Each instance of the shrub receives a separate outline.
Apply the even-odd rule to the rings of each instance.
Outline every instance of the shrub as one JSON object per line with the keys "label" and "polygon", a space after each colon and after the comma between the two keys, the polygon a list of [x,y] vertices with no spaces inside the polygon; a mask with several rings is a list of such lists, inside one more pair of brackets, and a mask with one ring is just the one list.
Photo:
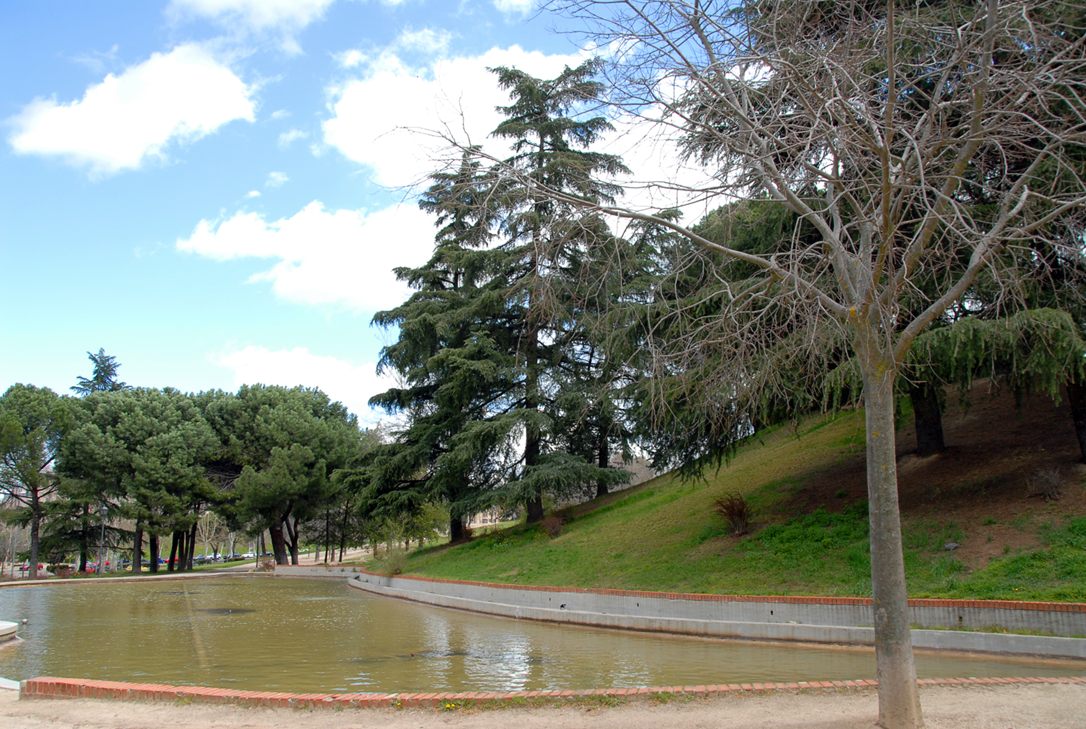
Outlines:
{"label": "shrub", "polygon": [[734,536],[740,536],[747,533],[751,520],[752,512],[743,495],[733,493],[715,501],[714,511],[725,519],[732,531]]}
{"label": "shrub", "polygon": [[556,538],[562,533],[565,523],[565,519],[553,514],[545,517],[542,522],[542,527],[547,534],[552,538]]}
{"label": "shrub", "polygon": [[396,546],[388,549],[378,558],[374,560],[373,566],[377,572],[390,576],[394,576],[403,573],[407,565],[407,551],[401,547]]}

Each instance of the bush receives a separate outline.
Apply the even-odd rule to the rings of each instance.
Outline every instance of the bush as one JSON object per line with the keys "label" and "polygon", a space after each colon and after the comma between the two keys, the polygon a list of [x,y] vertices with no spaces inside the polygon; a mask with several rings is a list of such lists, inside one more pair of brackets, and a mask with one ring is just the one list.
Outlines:
{"label": "bush", "polygon": [[403,573],[407,565],[407,551],[401,547],[397,546],[388,549],[379,557],[374,560],[372,564],[374,571],[390,576],[394,576]]}
{"label": "bush", "polygon": [[752,513],[750,506],[745,500],[744,495],[733,493],[715,501],[714,511],[725,519],[731,529],[734,536],[741,536],[747,533],[750,524]]}
{"label": "bush", "polygon": [[556,538],[562,533],[565,523],[564,519],[556,515],[547,515],[542,522],[542,527],[547,534],[552,538]]}

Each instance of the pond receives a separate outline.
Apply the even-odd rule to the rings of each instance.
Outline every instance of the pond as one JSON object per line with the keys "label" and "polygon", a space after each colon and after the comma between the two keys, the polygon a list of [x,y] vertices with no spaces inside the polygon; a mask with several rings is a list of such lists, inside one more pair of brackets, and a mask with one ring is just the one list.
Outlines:
{"label": "pond", "polygon": [[[0,590],[0,620],[29,621],[18,630],[23,642],[0,649],[0,676],[15,680],[49,676],[296,692],[342,692],[511,691],[874,678],[874,658],[871,650],[773,645],[567,627],[487,617],[368,595],[337,580],[216,577],[200,580],[69,585]],[[917,655],[920,676],[1054,676],[1083,674],[1083,663]]]}

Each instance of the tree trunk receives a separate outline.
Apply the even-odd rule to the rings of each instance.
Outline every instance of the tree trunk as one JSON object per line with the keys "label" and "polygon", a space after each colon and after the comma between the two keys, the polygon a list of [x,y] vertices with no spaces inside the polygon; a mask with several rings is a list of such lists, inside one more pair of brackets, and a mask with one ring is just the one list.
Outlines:
{"label": "tree trunk", "polygon": [[[525,354],[526,373],[525,384],[525,409],[529,411],[539,411],[538,378],[539,336],[532,321],[534,314],[534,292],[529,292],[528,313],[530,331],[527,335],[527,344]],[[529,469],[536,464],[541,453],[542,436],[536,423],[531,420],[526,425],[526,438],[524,456],[525,468]],[[542,485],[533,493],[528,496],[526,507],[528,524],[541,522],[544,518]],[[538,274],[538,262],[533,260],[533,266]],[[533,232],[533,242],[537,236]]]}
{"label": "tree trunk", "polygon": [[[527,428],[525,448],[525,467],[535,466],[541,450],[541,436],[537,428],[530,424]],[[526,505],[527,517],[527,524],[541,523],[544,517],[544,513],[542,487],[540,486],[528,497]],[[534,402],[529,406],[534,409],[536,406]]]}
{"label": "tree trunk", "polygon": [[340,532],[339,551],[339,562],[342,563],[344,558],[347,538],[347,534],[349,518],[349,501],[344,503],[343,519],[342,520]]}
{"label": "tree trunk", "polygon": [[1086,379],[1076,379],[1067,382],[1067,390],[1072,412],[1074,426],[1080,447],[1083,462],[1086,462]]}
{"label": "tree trunk", "polygon": [[180,538],[178,560],[178,571],[184,571],[187,566],[187,555],[191,547],[191,540],[186,530],[180,530]]}
{"label": "tree trunk", "polygon": [[41,510],[37,495],[36,489],[32,499],[31,510],[32,508],[31,529],[30,562],[29,579],[36,579],[38,575],[38,569],[40,542],[40,532]]}
{"label": "tree trunk", "polygon": [[282,528],[283,530],[282,521],[277,521],[270,527],[269,532],[273,548],[275,561],[277,565],[287,565],[287,555]]}
{"label": "tree trunk", "polygon": [[147,536],[148,544],[148,551],[151,553],[148,558],[151,562],[151,569],[152,573],[157,573],[159,570],[159,536],[152,532]]}
{"label": "tree trunk", "polygon": [[[296,518],[292,525],[288,509],[288,515],[284,518],[284,522],[286,529],[286,545],[289,549],[291,561],[292,565],[299,566],[299,558],[298,551],[299,545],[298,522]],[[316,556],[320,556],[318,551]]]}
{"label": "tree trunk", "polygon": [[331,523],[330,516],[330,511],[326,509],[325,540],[325,563],[330,563],[331,543],[330,527]]}
{"label": "tree trunk", "polygon": [[178,551],[179,541],[181,537],[181,533],[176,530],[172,534],[170,556],[167,567],[167,572],[175,572],[175,565]]}
{"label": "tree trunk", "polygon": [[450,524],[449,528],[450,534],[450,543],[458,543],[465,540],[465,526],[462,517],[458,516],[450,516]]}
{"label": "tree trunk", "polygon": [[142,569],[142,554],[143,532],[142,524],[137,520],[134,532],[132,564],[133,574],[140,574]]}
{"label": "tree trunk", "polygon": [[190,571],[193,569],[194,563],[194,555],[197,538],[196,540],[198,522],[193,524],[190,530],[188,540],[188,548],[185,563],[185,568]]}
{"label": "tree trunk", "polygon": [[156,573],[159,571],[159,538],[157,534],[151,533],[149,536],[149,545],[150,573]]}
{"label": "tree trunk", "polygon": [[90,549],[88,530],[90,515],[89,503],[84,503],[82,507],[82,512],[79,543],[80,547],[80,552],[79,573],[85,573]]}
{"label": "tree trunk", "polygon": [[896,470],[896,445],[894,415],[894,383],[896,376],[896,364],[879,327],[869,322],[860,322],[857,347],[864,384],[864,401],[866,421],[866,446],[874,620],[879,704],[879,725],[888,729],[923,727],[912,647],[902,545]]}
{"label": "tree trunk", "polygon": [[262,558],[266,551],[265,534],[265,530],[261,530],[259,537],[259,550]]}
{"label": "tree trunk", "polygon": [[[597,464],[600,468],[607,468],[609,464],[609,447],[605,431],[601,426],[597,448],[598,461]],[[600,479],[596,485],[596,496],[597,498],[608,494],[608,488],[606,480]]]}
{"label": "tree trunk", "polygon": [[910,398],[914,412],[917,447],[917,454],[921,457],[926,457],[938,454],[946,449],[942,425],[942,414],[939,398],[939,391],[937,387],[928,383],[924,383],[917,386],[911,386],[909,392]]}

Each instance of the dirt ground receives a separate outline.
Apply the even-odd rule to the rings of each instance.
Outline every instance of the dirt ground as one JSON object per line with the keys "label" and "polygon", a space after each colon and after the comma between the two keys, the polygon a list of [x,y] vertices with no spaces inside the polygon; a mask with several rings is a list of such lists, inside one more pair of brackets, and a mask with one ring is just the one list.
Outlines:
{"label": "dirt ground", "polygon": [[[1058,404],[1044,393],[1034,393],[1019,404],[1010,390],[995,388],[989,380],[981,380],[973,388],[965,404],[956,392],[949,392],[943,422],[946,452],[927,458],[917,457],[914,421],[910,415],[899,424],[897,445],[900,501],[903,518],[957,523],[964,535],[954,556],[971,569],[985,567],[990,558],[1037,546],[1037,523],[1058,523],[1064,516],[1086,516],[1086,472],[1065,393]],[[780,505],[781,513],[809,512],[820,506],[831,512],[866,496],[866,465],[861,448],[850,459],[798,486],[793,497]],[[1027,484],[1039,471],[1058,471],[1063,493],[1058,501],[1049,502],[1039,496],[1029,497]]]}
{"label": "dirt ground", "polygon": [[[427,729],[435,726],[456,729],[504,729],[513,725],[520,729],[625,729],[643,727],[658,729],[769,729],[870,729],[877,717],[877,699],[874,691],[812,693],[780,692],[764,695],[730,696],[708,700],[678,700],[663,705],[641,702],[589,710],[574,708],[507,709],[445,712],[429,709],[401,710],[328,710],[250,709],[227,706],[173,705],[90,700],[17,700],[17,691],[0,691],[0,726],[10,729],[229,729],[253,728],[270,729]],[[1086,685],[1030,685],[923,687],[921,693],[925,721],[928,729],[1053,729],[1086,727]]]}

